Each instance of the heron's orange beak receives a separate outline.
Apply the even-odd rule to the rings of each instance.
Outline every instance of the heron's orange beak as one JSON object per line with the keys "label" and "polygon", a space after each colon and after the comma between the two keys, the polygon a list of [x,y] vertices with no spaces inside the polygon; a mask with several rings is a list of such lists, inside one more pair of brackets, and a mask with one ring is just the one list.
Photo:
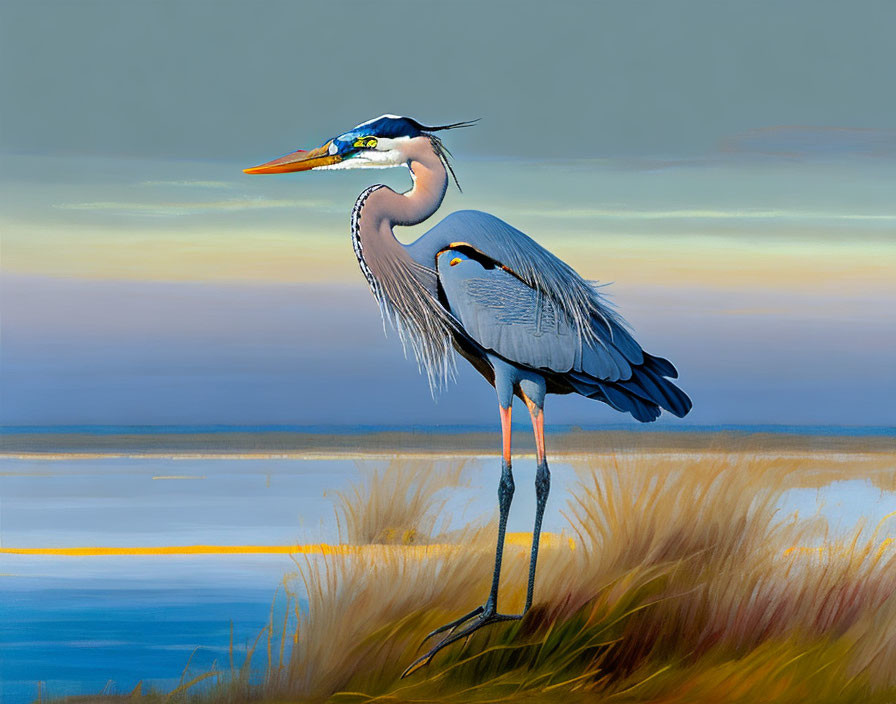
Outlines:
{"label": "heron's orange beak", "polygon": [[323,146],[309,151],[299,150],[255,167],[244,169],[245,174],[268,174],[285,173],[309,170],[314,168],[338,163],[343,160],[341,155],[329,154],[328,150],[331,142],[327,142]]}

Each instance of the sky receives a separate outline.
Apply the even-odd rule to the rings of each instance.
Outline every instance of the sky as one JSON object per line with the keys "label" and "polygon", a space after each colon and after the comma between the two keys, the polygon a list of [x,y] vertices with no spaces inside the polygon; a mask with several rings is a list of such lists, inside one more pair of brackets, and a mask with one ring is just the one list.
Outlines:
{"label": "sky", "polygon": [[[407,243],[453,209],[475,208],[494,213],[537,239],[585,275],[602,283],[646,349],[674,360],[696,407],[684,424],[896,425],[896,367],[890,358],[896,342],[896,93],[889,88],[896,50],[890,36],[896,17],[893,3],[771,2],[458,3],[380,2],[154,3],[2,1],[0,7],[0,422],[9,425],[100,424],[487,424],[495,422],[494,391],[461,361],[457,382],[432,399],[426,382],[383,325],[350,248],[348,222],[355,196],[372,182],[407,188],[404,169],[245,177],[240,170],[300,147],[313,147],[365,120],[388,111],[433,124],[482,117],[478,126],[446,135],[464,193],[452,189],[431,222],[396,234]],[[548,423],[591,425],[627,422],[612,410],[582,398],[556,398],[547,406]]]}

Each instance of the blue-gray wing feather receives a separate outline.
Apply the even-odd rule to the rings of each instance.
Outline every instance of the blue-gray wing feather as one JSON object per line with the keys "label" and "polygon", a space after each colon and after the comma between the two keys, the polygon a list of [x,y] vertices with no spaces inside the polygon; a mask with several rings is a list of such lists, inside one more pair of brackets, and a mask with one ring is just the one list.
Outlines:
{"label": "blue-gray wing feather", "polygon": [[[582,277],[570,266],[522,232],[496,217],[480,211],[466,210],[450,214],[415,242],[407,246],[408,253],[421,265],[433,268],[437,253],[453,244],[464,243],[511,270],[523,281],[548,296],[567,312],[579,332],[588,338],[592,323],[602,324],[609,336],[616,335],[615,327],[624,332],[625,324],[600,295],[593,284]],[[622,342],[622,347],[635,363],[641,363],[640,348],[625,332],[626,340]]]}
{"label": "blue-gray wing feather", "polygon": [[[470,310],[463,312],[469,318],[479,320],[475,325],[484,339],[498,338],[508,353],[522,353],[532,363],[513,358],[488,345],[483,345],[516,362],[554,371],[579,370],[603,379],[625,379],[631,376],[631,366],[643,363],[643,350],[626,329],[624,322],[598,293],[594,286],[564,262],[525,234],[496,217],[484,212],[468,210],[453,212],[406,249],[419,264],[432,268],[439,252],[454,244],[464,243],[515,274],[494,278],[488,294],[482,284],[479,290],[469,294],[471,307],[499,299],[516,300],[513,313],[489,314],[486,309],[475,314]],[[551,342],[545,336],[531,341],[516,338],[527,334],[527,326],[541,320],[555,320],[557,329]],[[515,324],[507,317],[523,315],[515,308],[528,306],[533,321]],[[490,332],[485,330],[484,320],[490,316],[497,329]],[[550,342],[560,345],[560,350],[549,350]]]}
{"label": "blue-gray wing feather", "polygon": [[468,260],[462,266],[452,267],[445,271],[439,270],[439,279],[453,315],[461,322],[466,333],[483,348],[494,352],[514,363],[537,369],[566,370],[573,368],[578,345],[575,329],[567,315],[547,297],[500,268],[485,269],[475,262]]}
{"label": "blue-gray wing feather", "polygon": [[499,267],[485,268],[478,262],[469,259],[454,267],[438,267],[438,277],[452,313],[461,323],[466,333],[482,347],[522,366],[561,373],[579,371],[596,378],[614,381],[630,379],[632,361],[610,338],[610,333],[624,334],[627,348],[637,345],[621,327],[607,332],[603,324],[595,328],[595,339],[588,341],[581,338],[571,317],[555,300]]}

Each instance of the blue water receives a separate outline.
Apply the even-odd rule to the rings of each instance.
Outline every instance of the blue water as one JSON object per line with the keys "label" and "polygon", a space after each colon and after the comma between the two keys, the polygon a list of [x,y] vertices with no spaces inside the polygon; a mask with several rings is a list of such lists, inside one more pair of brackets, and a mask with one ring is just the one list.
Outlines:
{"label": "blue water", "polygon": [[[234,666],[241,666],[248,648],[269,621],[272,595],[270,591],[245,589],[234,592],[206,587],[187,589],[172,587],[96,587],[43,588],[35,584],[0,584],[0,698],[4,703],[25,702],[38,697],[38,681],[43,697],[132,690],[142,678],[143,688],[155,687],[169,691],[178,685],[189,661],[187,679],[217,667],[229,669],[232,624]],[[266,639],[261,645],[255,661],[266,661]],[[283,598],[278,603],[278,622],[282,615]]]}
{"label": "blue water", "polygon": [[[73,557],[0,554],[0,703],[21,704],[37,698],[39,681],[43,697],[131,690],[140,682],[166,690],[176,687],[189,661],[189,678],[209,670],[213,664],[229,669],[230,628],[233,623],[235,663],[239,667],[247,647],[269,622],[276,597],[275,622],[281,624],[284,576],[297,568],[287,555],[241,555]],[[86,460],[4,459],[0,468],[0,545],[7,547],[138,546],[201,544],[286,544],[335,539],[332,502],[323,495],[358,478],[358,466],[352,460],[184,460],[112,457]],[[252,662],[266,665],[266,638]],[[189,477],[183,480],[159,479],[166,476]]]}

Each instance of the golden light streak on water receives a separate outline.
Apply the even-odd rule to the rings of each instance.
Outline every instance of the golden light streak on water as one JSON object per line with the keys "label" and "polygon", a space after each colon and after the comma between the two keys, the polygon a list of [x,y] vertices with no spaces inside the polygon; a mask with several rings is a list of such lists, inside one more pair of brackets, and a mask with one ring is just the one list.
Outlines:
{"label": "golden light streak on water", "polygon": [[[231,554],[312,554],[355,555],[386,550],[414,551],[422,556],[428,553],[438,553],[457,549],[459,545],[449,544],[409,545],[357,545],[316,543],[301,545],[210,545],[152,546],[98,547],[90,546],[68,547],[16,548],[0,547],[0,554],[40,556],[89,557],[116,556],[218,555]],[[511,545],[530,546],[532,537],[531,533],[507,533],[506,542]],[[542,533],[541,547],[555,547],[562,544],[561,536],[551,533]],[[569,547],[574,549],[573,539],[568,539]]]}
{"label": "golden light streak on water", "polygon": [[[81,557],[138,556],[159,556],[251,554],[308,554],[331,555],[361,555],[369,553],[397,551],[414,553],[421,557],[457,550],[460,546],[456,544],[400,545],[374,544],[362,545],[316,543],[312,544],[278,545],[201,545],[97,547],[93,546],[25,548],[0,547],[0,554],[36,556]],[[506,544],[515,546],[530,547],[532,537],[531,533],[520,532],[506,534]],[[784,556],[796,553],[811,555],[824,553],[830,546],[807,547],[803,546],[793,546],[783,551]],[[554,533],[541,533],[541,548],[555,548],[564,544],[563,536]],[[887,550],[896,549],[896,539],[886,537],[877,547],[876,554],[879,559]],[[566,537],[565,541],[571,550],[576,548],[574,539]],[[843,549],[844,555],[850,551]]]}

